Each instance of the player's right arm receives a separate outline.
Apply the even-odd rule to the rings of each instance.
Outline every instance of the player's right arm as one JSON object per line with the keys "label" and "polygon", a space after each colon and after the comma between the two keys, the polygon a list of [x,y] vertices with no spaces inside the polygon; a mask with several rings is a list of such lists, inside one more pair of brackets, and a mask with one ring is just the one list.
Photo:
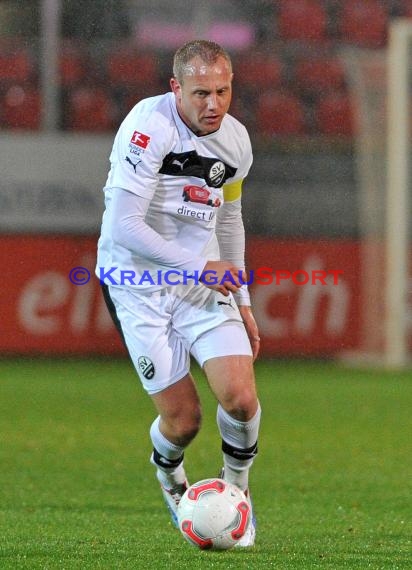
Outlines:
{"label": "player's right arm", "polygon": [[[218,291],[227,296],[231,290],[234,294],[240,287],[239,269],[229,262],[225,261],[208,261],[200,256],[194,256],[192,252],[182,247],[176,247],[175,243],[165,239],[148,225],[145,221],[146,213],[151,201],[120,188],[114,188],[112,195],[112,238],[115,242],[140,256],[145,257],[161,265],[189,272],[196,271],[201,281],[207,287]],[[230,279],[223,282],[224,276],[231,275]],[[214,277],[209,282],[210,276]]]}
{"label": "player's right arm", "polygon": [[190,250],[177,246],[174,242],[166,240],[145,222],[145,217],[151,201],[121,188],[114,188],[112,192],[112,240],[140,257],[144,257],[160,265],[170,268],[191,272],[196,271],[200,276],[207,260],[200,256],[195,256]]}
{"label": "player's right arm", "polygon": [[140,257],[144,257],[160,265],[170,268],[195,272],[200,275],[207,261],[204,257],[195,255],[189,250],[165,239],[145,222],[146,214],[157,188],[159,173],[163,160],[174,144],[174,133],[170,126],[170,120],[156,106],[156,100],[152,99],[137,105],[122,124],[116,136],[111,155],[111,168],[106,186],[111,195],[110,230],[113,241]]}

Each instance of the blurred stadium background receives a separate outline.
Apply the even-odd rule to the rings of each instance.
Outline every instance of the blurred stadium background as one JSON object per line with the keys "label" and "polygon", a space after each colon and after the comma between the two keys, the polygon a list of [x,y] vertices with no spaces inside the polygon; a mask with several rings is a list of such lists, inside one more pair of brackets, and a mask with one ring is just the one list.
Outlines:
{"label": "blurred stadium background", "polygon": [[[93,269],[103,198],[100,190],[105,180],[112,138],[123,116],[140,98],[167,91],[173,52],[178,45],[192,37],[207,37],[222,43],[233,55],[235,74],[232,113],[249,127],[256,159],[244,192],[244,215],[249,238],[248,251],[249,269],[265,266],[285,270],[342,270],[338,284],[300,286],[287,279],[279,285],[252,286],[253,299],[262,334],[262,355],[270,357],[308,356],[340,358],[355,354],[382,354],[385,346],[382,302],[382,253],[380,224],[384,199],[384,161],[385,117],[381,108],[372,123],[376,131],[369,137],[371,113],[364,109],[385,93],[385,71],[372,63],[386,54],[390,23],[399,17],[412,18],[411,0],[290,0],[218,1],[198,2],[155,0],[3,0],[0,4],[0,125],[2,188],[0,194],[0,217],[2,276],[0,353],[10,354],[123,354],[101,301],[96,279],[78,288],[70,283],[68,273],[76,265]],[[355,66],[364,58],[371,63],[368,85],[362,72]],[[404,303],[404,321],[410,329],[409,307]],[[367,149],[376,161],[368,164]]]}

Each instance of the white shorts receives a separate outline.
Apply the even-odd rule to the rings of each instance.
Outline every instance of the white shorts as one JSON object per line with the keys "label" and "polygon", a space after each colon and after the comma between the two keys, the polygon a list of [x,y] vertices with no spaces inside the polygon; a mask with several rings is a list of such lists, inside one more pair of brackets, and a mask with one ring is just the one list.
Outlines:
{"label": "white shorts", "polygon": [[190,353],[202,367],[209,358],[232,355],[252,355],[249,339],[237,306],[232,296],[227,297],[203,286],[174,286],[150,293],[142,293],[133,288],[110,286],[109,292],[116,311],[130,356],[146,391],[151,394],[161,391],[183,378],[190,370]]}

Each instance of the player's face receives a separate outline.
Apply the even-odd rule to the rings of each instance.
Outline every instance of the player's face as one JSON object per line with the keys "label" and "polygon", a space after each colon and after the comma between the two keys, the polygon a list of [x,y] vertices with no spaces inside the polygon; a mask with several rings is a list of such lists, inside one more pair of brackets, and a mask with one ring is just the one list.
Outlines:
{"label": "player's face", "polygon": [[232,91],[232,74],[229,63],[222,56],[213,64],[207,64],[197,57],[188,63],[181,83],[175,78],[171,78],[171,86],[176,98],[177,109],[182,119],[197,136],[207,135],[219,129],[224,116],[229,109]]}

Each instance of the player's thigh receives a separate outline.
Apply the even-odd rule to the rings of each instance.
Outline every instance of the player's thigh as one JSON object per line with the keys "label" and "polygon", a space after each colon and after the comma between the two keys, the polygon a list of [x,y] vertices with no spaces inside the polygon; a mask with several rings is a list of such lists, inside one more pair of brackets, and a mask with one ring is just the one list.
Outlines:
{"label": "player's thigh", "polygon": [[235,322],[227,322],[208,331],[201,335],[192,346],[191,352],[205,372],[210,386],[217,399],[227,412],[242,421],[246,421],[255,415],[258,406],[251,346],[243,323]]}
{"label": "player's thigh", "polygon": [[145,295],[126,288],[110,287],[109,290],[130,356],[145,390],[150,395],[160,392],[182,379],[189,373],[190,361],[188,349],[170,325],[171,318],[167,303],[167,297],[159,294]]}
{"label": "player's thigh", "polygon": [[[218,292],[200,285],[194,286],[182,291],[183,286],[175,288],[176,301],[175,310],[173,316],[173,325],[176,331],[190,349],[192,351],[193,346],[206,334],[223,326],[238,326],[244,329],[243,321],[235,301],[231,294],[227,297]],[[225,350],[226,346],[225,342],[220,341],[214,344],[213,351]],[[247,337],[246,339],[247,344],[249,344]],[[201,347],[203,352],[205,347]],[[221,340],[230,340],[221,338]]]}

